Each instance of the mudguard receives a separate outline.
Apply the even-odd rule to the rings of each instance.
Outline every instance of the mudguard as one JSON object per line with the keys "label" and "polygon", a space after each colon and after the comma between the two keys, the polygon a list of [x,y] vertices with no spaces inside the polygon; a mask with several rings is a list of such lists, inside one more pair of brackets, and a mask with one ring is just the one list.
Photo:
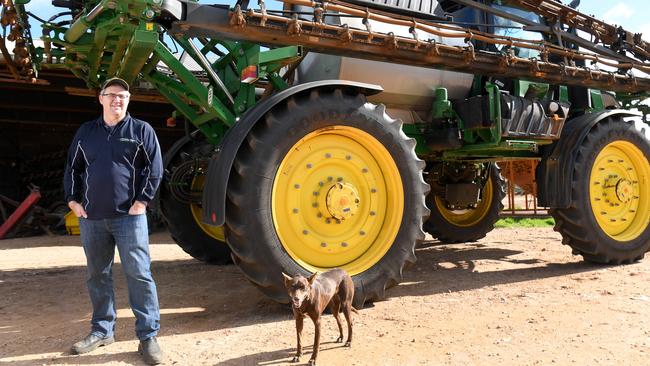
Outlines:
{"label": "mudguard", "polygon": [[321,80],[314,82],[300,84],[284,90],[263,100],[248,111],[228,130],[210,161],[204,188],[202,201],[203,207],[203,214],[202,221],[207,224],[218,226],[225,224],[225,216],[226,194],[230,172],[236,155],[242,143],[255,124],[270,110],[275,106],[290,97],[298,94],[307,93],[316,88],[350,88],[366,95],[374,95],[384,90],[377,85],[341,80]]}
{"label": "mudguard", "polygon": [[545,148],[542,159],[536,170],[536,179],[538,186],[538,205],[554,208],[568,208],[571,203],[572,195],[571,191],[574,167],[578,152],[582,142],[594,125],[603,120],[614,116],[625,117],[641,117],[640,113],[617,109],[618,110],[607,110],[586,114],[567,121],[559,141]]}

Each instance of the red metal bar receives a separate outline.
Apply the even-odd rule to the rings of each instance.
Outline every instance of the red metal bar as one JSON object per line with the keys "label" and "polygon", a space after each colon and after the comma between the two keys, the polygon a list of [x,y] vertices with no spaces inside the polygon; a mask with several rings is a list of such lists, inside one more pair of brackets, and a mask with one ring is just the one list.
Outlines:
{"label": "red metal bar", "polygon": [[[524,197],[524,207],[516,207],[516,200],[517,196],[515,190],[516,186],[515,177],[521,177],[516,174],[526,174],[525,169],[519,169],[516,173],[514,168],[515,164],[511,161],[498,162],[502,170],[503,177],[506,178],[507,186],[506,192],[507,200],[507,205],[504,201],[504,209],[500,212],[500,216],[505,217],[546,217],[549,215],[546,207],[539,207],[537,200],[537,183],[533,180],[529,189],[523,186],[527,186],[526,179],[520,179],[523,183],[522,189],[524,190],[523,199]],[[534,172],[538,163],[534,160],[529,160],[530,167],[530,171]]]}
{"label": "red metal bar", "polygon": [[41,197],[41,193],[37,190],[33,190],[27,197],[16,209],[0,227],[0,239],[3,239],[8,232],[19,222],[20,222]]}

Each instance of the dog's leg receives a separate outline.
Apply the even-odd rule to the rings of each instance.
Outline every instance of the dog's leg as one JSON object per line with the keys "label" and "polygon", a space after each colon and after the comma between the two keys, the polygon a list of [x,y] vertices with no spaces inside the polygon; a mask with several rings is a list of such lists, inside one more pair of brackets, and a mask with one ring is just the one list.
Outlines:
{"label": "dog's leg", "polygon": [[302,351],[301,338],[303,327],[303,315],[301,314],[295,314],[296,325],[297,339],[297,349],[296,354],[292,360],[292,362],[299,362],[300,356],[302,355]]}
{"label": "dog's leg", "polygon": [[337,338],[336,343],[342,343],[343,341],[343,332],[342,325],[340,317],[340,306],[341,304],[338,295],[335,295],[332,299],[330,303],[330,309],[337,323],[339,331],[339,337]]}
{"label": "dog's leg", "polygon": [[351,347],[352,335],[352,316],[351,318],[352,305],[350,300],[346,301],[342,303],[343,312],[347,322],[348,328],[348,337],[346,342],[343,347]]}
{"label": "dog's leg", "polygon": [[315,332],[314,339],[313,353],[308,363],[308,366],[315,366],[316,364],[316,360],[318,355],[320,342],[321,320],[320,314],[315,315],[317,316],[312,316],[312,319],[314,323]]}

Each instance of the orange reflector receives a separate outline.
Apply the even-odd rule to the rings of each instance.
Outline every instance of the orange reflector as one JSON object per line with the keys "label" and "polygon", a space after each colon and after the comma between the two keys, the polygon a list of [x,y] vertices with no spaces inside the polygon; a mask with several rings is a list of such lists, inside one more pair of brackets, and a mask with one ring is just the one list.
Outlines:
{"label": "orange reflector", "polygon": [[251,83],[255,82],[258,78],[258,70],[256,65],[250,65],[243,69],[241,75],[241,82],[246,83]]}

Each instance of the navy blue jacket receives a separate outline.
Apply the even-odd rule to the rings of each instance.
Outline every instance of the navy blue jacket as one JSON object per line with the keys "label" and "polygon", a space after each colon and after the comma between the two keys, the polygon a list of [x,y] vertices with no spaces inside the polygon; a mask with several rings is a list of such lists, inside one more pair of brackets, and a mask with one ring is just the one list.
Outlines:
{"label": "navy blue jacket", "polygon": [[127,113],[126,117],[111,129],[104,124],[103,117],[85,123],[80,126],[69,149],[64,177],[64,186],[66,202],[74,200],[82,204],[89,219],[104,219],[128,215],[129,209],[136,200],[146,202],[152,200],[161,180],[162,174],[162,163],[160,147],[153,128],[146,122],[133,118]]}

